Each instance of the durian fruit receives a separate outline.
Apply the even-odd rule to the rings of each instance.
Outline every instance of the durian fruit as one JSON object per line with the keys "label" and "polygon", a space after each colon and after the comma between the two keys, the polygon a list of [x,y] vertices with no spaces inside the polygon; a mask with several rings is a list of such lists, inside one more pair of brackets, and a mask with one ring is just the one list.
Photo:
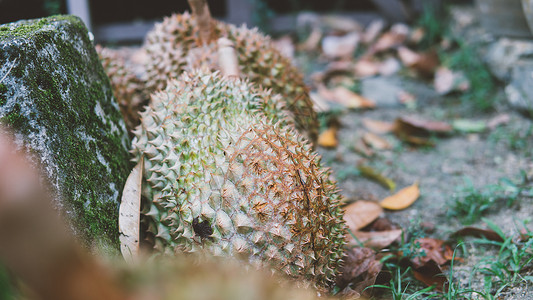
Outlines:
{"label": "durian fruit", "polygon": [[[301,73],[295,66],[274,47],[270,38],[260,33],[256,28],[250,30],[244,26],[238,27],[213,20],[211,28],[212,35],[216,37],[224,36],[233,42],[237,51],[241,76],[274,92],[282,95],[286,103],[287,109],[292,113],[295,120],[296,128],[312,142],[316,142],[318,131],[317,115],[314,109]],[[149,92],[164,89],[168,79],[176,79],[182,72],[206,66],[213,71],[218,69],[216,63],[216,39],[212,39],[206,43],[202,42],[197,24],[197,18],[187,13],[173,15],[164,19],[162,23],[156,24],[153,30],[148,33],[143,48],[149,58],[146,61],[146,82]]]}
{"label": "durian fruit", "polygon": [[223,77],[216,73],[183,73],[178,81],[169,81],[166,89],[153,95],[151,104],[141,115],[142,123],[135,131],[132,150],[138,161],[143,156],[146,182],[142,192],[149,201],[145,213],[149,220],[148,231],[153,234],[154,249],[165,253],[206,251],[217,256],[238,256],[258,266],[270,266],[294,277],[311,281],[319,288],[330,287],[342,261],[346,230],[340,206],[340,197],[327,169],[321,167],[320,160],[303,137],[294,130],[273,106],[280,98],[243,80]]}
{"label": "durian fruit", "polygon": [[96,49],[106,73],[110,80],[113,91],[127,126],[128,132],[131,132],[140,122],[139,111],[147,104],[149,97],[145,91],[143,82],[138,78],[133,69],[132,64],[128,64],[125,57],[121,55],[119,51],[97,45]]}

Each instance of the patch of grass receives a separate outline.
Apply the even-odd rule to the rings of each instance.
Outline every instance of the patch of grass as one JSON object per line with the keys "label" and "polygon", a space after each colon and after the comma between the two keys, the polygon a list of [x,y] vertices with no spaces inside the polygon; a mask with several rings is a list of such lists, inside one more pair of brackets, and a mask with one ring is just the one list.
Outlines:
{"label": "patch of grass", "polygon": [[525,126],[517,128],[499,127],[495,129],[489,135],[488,139],[491,145],[503,144],[511,150],[519,152],[524,153],[529,156],[533,156],[532,144],[531,141],[533,141],[533,124],[529,124],[529,126]]}
{"label": "patch of grass", "polygon": [[494,202],[494,197],[490,192],[479,190],[473,186],[472,182],[467,178],[467,184],[464,186],[459,188],[459,192],[455,195],[453,200],[449,203],[448,216],[458,218],[462,224],[468,225],[478,221],[487,210],[493,206]]}
{"label": "patch of grass", "polygon": [[497,225],[487,219],[483,219],[491,229],[498,233],[504,242],[491,241],[483,239],[477,240],[474,243],[496,247],[498,248],[498,257],[490,256],[484,257],[473,272],[478,272],[484,276],[484,286],[486,299],[492,299],[508,288],[527,282],[533,283],[533,276],[523,274],[529,272],[530,275],[533,270],[533,232],[529,230],[521,234],[520,239],[513,239],[513,237],[507,237]]}
{"label": "patch of grass", "polygon": [[493,110],[496,99],[495,97],[497,84],[495,80],[481,58],[476,46],[468,43],[466,41],[456,38],[455,41],[458,45],[458,49],[451,52],[442,52],[440,55],[443,64],[453,70],[462,70],[470,83],[470,89],[461,95],[461,102],[469,108],[480,110],[485,112]]}
{"label": "patch of grass", "polygon": [[447,11],[443,14],[437,14],[436,8],[431,7],[431,5],[427,4],[424,7],[424,11],[418,19],[415,24],[419,27],[423,29],[425,34],[423,38],[417,46],[422,50],[426,50],[440,43],[443,38],[449,35],[449,28],[447,24]]}
{"label": "patch of grass", "polygon": [[466,184],[460,188],[458,192],[448,204],[448,216],[458,218],[462,224],[467,225],[472,224],[481,219],[490,209],[499,205],[503,205],[510,207],[514,205],[521,196],[525,196],[529,197],[533,196],[533,189],[525,172],[521,171],[519,180],[512,180],[509,178],[501,178],[497,184],[486,185],[480,189],[475,188],[473,184],[469,178],[465,178]]}

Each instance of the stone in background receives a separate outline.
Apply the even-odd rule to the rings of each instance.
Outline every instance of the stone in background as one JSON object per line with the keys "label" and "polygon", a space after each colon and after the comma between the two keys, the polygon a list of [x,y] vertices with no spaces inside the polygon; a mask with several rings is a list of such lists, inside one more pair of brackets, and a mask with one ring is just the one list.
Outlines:
{"label": "stone in background", "polygon": [[26,150],[40,167],[48,182],[55,197],[57,206],[70,222],[75,233],[90,247],[110,249],[118,249],[118,207],[123,186],[129,171],[128,150],[130,144],[123,120],[113,96],[109,81],[104,72],[85,26],[79,18],[70,16],[56,16],[48,18],[11,23],[0,26],[0,123],[14,130],[17,144]]}

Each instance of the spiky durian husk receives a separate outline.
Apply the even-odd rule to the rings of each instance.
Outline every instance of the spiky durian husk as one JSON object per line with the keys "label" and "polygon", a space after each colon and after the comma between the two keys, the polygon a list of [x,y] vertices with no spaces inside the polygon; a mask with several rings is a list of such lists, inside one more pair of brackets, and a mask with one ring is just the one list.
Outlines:
{"label": "spiky durian husk", "polygon": [[143,106],[147,104],[148,97],[144,90],[142,81],[137,77],[132,69],[128,66],[124,57],[120,55],[119,51],[97,45],[96,49],[106,73],[110,80],[114,95],[119,105],[122,114],[125,120],[128,132],[134,129],[140,122],[139,112]]}
{"label": "spiky durian husk", "polygon": [[142,122],[135,132],[133,151],[137,158],[145,156],[145,196],[151,200],[147,214],[151,219],[149,229],[155,236],[155,248],[164,252],[205,250],[216,255],[233,255],[247,257],[253,264],[273,266],[292,276],[309,279],[322,288],[331,284],[342,257],[345,229],[335,183],[330,180],[329,171],[321,166],[319,159],[300,135],[295,132],[285,118],[280,120],[275,103],[281,101],[265,90],[257,90],[248,82],[223,78],[216,74],[185,74],[177,81],[171,81],[165,90],[154,95],[152,103],[142,115]]}
{"label": "spiky durian husk", "polygon": [[[316,115],[301,73],[292,65],[291,61],[282,55],[273,45],[270,38],[260,33],[256,28],[250,30],[244,26],[238,28],[234,26],[220,22],[213,22],[215,36],[224,36],[234,42],[242,77],[249,79],[253,82],[282,95],[287,103],[286,107],[294,114],[296,128],[308,137],[310,141],[315,142],[318,134],[318,124]],[[185,70],[191,70],[202,66],[210,67],[213,71],[217,68],[216,61],[216,41],[200,46],[199,32],[194,17],[187,13],[173,15],[164,19],[163,23],[158,23],[152,31],[148,34],[143,47],[150,58],[146,63],[147,86],[152,91],[163,89],[166,85],[168,79],[176,78]]]}

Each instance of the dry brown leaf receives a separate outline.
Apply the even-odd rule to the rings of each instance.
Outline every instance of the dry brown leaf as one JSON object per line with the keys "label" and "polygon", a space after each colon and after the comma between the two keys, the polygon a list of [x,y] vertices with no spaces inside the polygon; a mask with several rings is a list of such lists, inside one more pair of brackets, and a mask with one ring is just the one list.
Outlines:
{"label": "dry brown leaf", "polygon": [[330,128],[320,134],[318,138],[318,142],[319,146],[326,148],[333,148],[337,147],[338,143],[337,136],[337,129],[335,128]]}
{"label": "dry brown leaf", "polygon": [[418,238],[414,243],[419,245],[418,252],[422,253],[422,251],[425,255],[416,256],[412,261],[415,267],[420,267],[426,264],[428,261],[432,260],[439,265],[443,265],[452,259],[453,255],[453,251],[449,245],[446,245],[444,241],[442,240],[431,238]]}
{"label": "dry brown leaf", "polygon": [[418,53],[411,50],[406,47],[402,46],[398,48],[398,55],[403,64],[408,67],[413,69],[423,76],[433,76],[436,70],[440,63],[439,59],[438,54],[435,50],[430,50],[426,52],[422,53]]}
{"label": "dry brown leaf", "polygon": [[314,28],[309,36],[306,41],[302,44],[301,48],[305,51],[313,51],[317,50],[321,39],[322,39],[322,31],[317,27],[318,28]]}
{"label": "dry brown leaf", "polygon": [[352,32],[343,36],[327,36],[322,39],[322,50],[325,55],[330,58],[352,57],[355,50],[356,50],[360,37],[360,35],[356,32]]}
{"label": "dry brown leaf", "polygon": [[371,60],[366,58],[365,58],[356,62],[355,66],[354,67],[354,74],[359,77],[366,77],[373,76],[379,73],[380,63]]}
{"label": "dry brown leaf", "polygon": [[442,270],[438,264],[431,260],[422,266],[413,269],[413,274],[415,278],[424,283],[428,286],[432,286],[435,285],[435,289],[441,292],[447,292],[449,283],[447,277],[443,274]]}
{"label": "dry brown leaf", "polygon": [[399,61],[395,58],[390,57],[381,62],[378,67],[379,69],[379,74],[383,75],[384,76],[390,76],[396,73],[401,70],[401,65]]}
{"label": "dry brown leaf", "polygon": [[352,232],[354,232],[366,226],[372,222],[380,216],[383,211],[380,205],[374,202],[368,201],[359,200],[345,207],[344,219],[347,225]]}
{"label": "dry brown leaf", "polygon": [[294,58],[295,48],[292,38],[288,35],[285,35],[280,38],[276,39],[273,43],[274,47],[282,54],[286,57],[292,60]]}
{"label": "dry brown leaf", "polygon": [[358,241],[366,247],[377,249],[381,249],[387,247],[395,241],[399,239],[402,233],[402,229],[392,229],[394,230],[383,231],[367,232],[357,231],[352,234],[357,238],[358,243],[349,233],[347,237],[348,244],[354,246],[359,244]]}
{"label": "dry brown leaf", "polygon": [[388,141],[381,137],[373,133],[367,132],[363,135],[362,139],[367,145],[375,149],[379,150],[383,150],[392,149],[392,146]]}
{"label": "dry brown leaf", "polygon": [[425,36],[426,33],[425,32],[424,28],[420,27],[416,27],[411,33],[409,37],[409,41],[415,44],[417,44],[421,42]]}
{"label": "dry brown leaf", "polygon": [[369,54],[373,54],[391,49],[400,45],[404,43],[407,37],[409,29],[405,26],[398,24],[391,28],[391,30],[383,34],[375,43],[370,49]]}
{"label": "dry brown leaf", "polygon": [[378,134],[384,134],[393,132],[395,128],[395,124],[393,123],[376,120],[365,118],[361,120],[364,127],[370,131],[375,133]]}
{"label": "dry brown leaf", "polygon": [[406,66],[410,67],[416,64],[420,59],[420,54],[407,48],[407,47],[402,46],[397,49],[398,55],[402,63]]}
{"label": "dry brown leaf", "polygon": [[492,230],[488,229],[483,229],[475,227],[465,227],[462,229],[457,231],[450,236],[454,237],[461,236],[466,236],[483,237],[489,240],[493,241],[502,242],[504,241],[502,237],[499,234]]}
{"label": "dry brown leaf", "polygon": [[454,72],[449,69],[444,67],[441,67],[436,70],[434,81],[434,87],[436,92],[441,95],[444,95],[454,91],[465,91],[470,88],[470,84],[468,80],[462,72]]}
{"label": "dry brown leaf", "polygon": [[368,44],[374,41],[383,30],[385,26],[385,22],[380,19],[378,19],[373,21],[366,27],[362,37],[362,42],[366,44]]}
{"label": "dry brown leaf", "polygon": [[395,133],[402,133],[411,136],[425,137],[429,136],[429,133],[437,133],[439,134],[450,133],[453,131],[453,127],[449,124],[445,122],[424,120],[418,117],[410,116],[405,116],[396,119],[395,124]]}
{"label": "dry brown leaf", "polygon": [[343,294],[363,294],[366,296],[370,296],[371,290],[369,287],[375,283],[376,279],[382,268],[382,264],[379,260],[374,250],[368,248],[356,247],[346,251],[346,256],[340,274],[337,278],[336,285],[347,290],[340,293]]}
{"label": "dry brown leaf", "polygon": [[119,227],[121,252],[125,260],[129,263],[131,263],[138,259],[139,255],[140,227],[140,221],[141,191],[143,168],[143,159],[142,157],[138,164],[134,167],[127,179],[123,191],[123,193],[119,210]]}
{"label": "dry brown leaf", "polygon": [[371,157],[375,154],[373,150],[369,147],[360,139],[357,139],[354,146],[354,151],[366,157]]}
{"label": "dry brown leaf", "polygon": [[334,96],[335,101],[345,106],[345,107],[353,109],[358,108],[375,108],[375,103],[371,100],[361,96],[357,94],[342,86],[340,86],[335,88],[332,92]]}
{"label": "dry brown leaf", "polygon": [[487,127],[492,130],[501,125],[503,125],[507,124],[510,120],[510,115],[505,113],[506,114],[501,114],[496,116],[488,121],[487,123]]}
{"label": "dry brown leaf", "polygon": [[406,208],[413,204],[418,198],[420,194],[420,191],[417,183],[414,184],[399,191],[395,194],[391,196],[385,198],[380,204],[383,208],[391,210],[401,210]]}
{"label": "dry brown leaf", "polygon": [[397,93],[397,97],[399,102],[405,105],[407,105],[415,103],[416,101],[417,100],[415,95],[410,93],[403,90]]}

